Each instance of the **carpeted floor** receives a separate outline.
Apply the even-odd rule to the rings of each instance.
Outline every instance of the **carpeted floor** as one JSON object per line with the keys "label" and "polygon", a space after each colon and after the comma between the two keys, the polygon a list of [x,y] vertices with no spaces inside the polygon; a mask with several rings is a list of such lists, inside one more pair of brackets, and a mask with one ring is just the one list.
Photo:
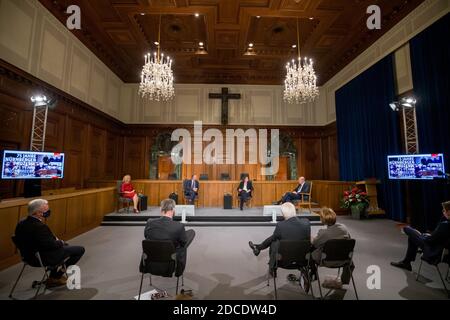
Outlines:
{"label": "carpeted floor", "polygon": [[[225,299],[229,300],[242,299],[273,299],[273,283],[267,288],[266,281],[268,251],[263,252],[257,258],[253,255],[247,244],[249,240],[260,242],[273,231],[273,227],[195,227],[196,237],[189,250],[188,263],[185,274],[185,289],[193,289],[194,299]],[[339,221],[347,225],[352,235],[357,241],[354,259],[356,267],[354,274],[360,299],[445,299],[446,295],[435,269],[424,263],[422,282],[415,282],[415,274],[391,267],[388,262],[400,260],[404,255],[407,237],[401,233],[394,222],[387,220],[374,220],[358,221],[345,217],[340,217]],[[143,227],[122,227],[100,227],[74,239],[69,243],[86,246],[86,254],[79,263],[81,270],[81,290],[70,291],[64,287],[56,290],[48,291],[39,299],[133,299],[137,294],[139,288],[140,276],[138,272],[138,263],[141,254],[140,245],[143,235]],[[287,282],[286,276],[289,272],[281,269],[278,281],[279,299],[311,299],[297,285]],[[31,288],[32,281],[41,278],[40,270],[29,268],[25,273],[15,292],[16,299],[30,299],[34,292]],[[20,270],[21,264],[0,272],[0,299],[7,299],[10,289]],[[368,290],[366,283],[368,276],[366,268],[371,265],[378,265],[381,270],[381,290]],[[175,291],[176,278],[153,278],[153,284],[173,295]],[[331,299],[355,299],[354,289],[350,286],[347,290],[341,290],[330,295]],[[322,279],[327,275],[336,274],[334,270],[321,269],[320,274]],[[145,279],[143,292],[150,290],[148,275]],[[319,227],[313,227],[313,234],[317,233]],[[318,288],[315,282],[314,291],[318,295]],[[442,266],[444,275],[448,270]],[[417,270],[417,262],[413,270]]]}

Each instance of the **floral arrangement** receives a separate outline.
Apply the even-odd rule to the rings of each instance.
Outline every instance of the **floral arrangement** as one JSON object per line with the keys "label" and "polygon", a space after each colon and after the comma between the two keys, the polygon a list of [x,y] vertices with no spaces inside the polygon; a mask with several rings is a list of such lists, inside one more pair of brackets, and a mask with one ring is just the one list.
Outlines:
{"label": "floral arrangement", "polygon": [[348,191],[345,191],[344,194],[342,201],[342,208],[344,208],[348,209],[355,205],[362,206],[362,205],[367,206],[369,203],[369,199],[367,195],[367,193],[356,187],[355,187]]}

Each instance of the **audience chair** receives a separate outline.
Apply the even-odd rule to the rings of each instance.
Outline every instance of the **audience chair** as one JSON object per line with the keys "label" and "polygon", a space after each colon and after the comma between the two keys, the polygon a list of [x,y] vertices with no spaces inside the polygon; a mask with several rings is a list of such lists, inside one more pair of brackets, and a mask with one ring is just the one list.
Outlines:
{"label": "audience chair", "polygon": [[133,199],[128,198],[124,197],[123,196],[121,191],[122,181],[118,180],[117,183],[116,188],[117,186],[117,198],[118,196],[117,204],[117,208],[116,212],[118,213],[120,212],[120,208],[122,205],[122,209],[124,204],[126,205],[126,212],[129,213],[130,206],[133,202]]}
{"label": "audience chair", "polygon": [[[449,273],[450,265],[449,260],[450,255],[449,251],[450,245],[449,243],[444,249],[441,256],[438,260],[434,261],[430,261],[426,259],[424,259],[423,255],[423,251],[421,256],[419,268],[417,274],[416,281],[419,281],[419,279],[423,262],[424,261],[431,265],[435,267],[438,273],[443,285],[449,299],[450,297],[450,293],[449,289],[445,283],[445,281],[450,282],[449,281]],[[447,264],[448,267],[446,276],[444,282],[444,279],[441,272],[439,268],[439,264]]]}
{"label": "audience chair", "polygon": [[209,178],[208,174],[200,174],[199,180],[201,181],[205,181],[209,180]]}
{"label": "audience chair", "polygon": [[[278,246],[277,252],[275,252],[276,260],[275,267],[273,271],[273,276],[275,300],[279,299],[278,298],[277,287],[276,277],[277,279],[277,269],[279,268],[291,270],[298,270],[303,272],[307,275],[309,283],[311,283],[310,274],[310,270],[311,254],[310,255],[311,247],[311,242],[308,240],[299,241],[281,240]],[[270,270],[270,265],[269,268],[267,283],[267,286],[269,286]],[[315,298],[312,286],[310,286],[311,294],[313,298]]]}
{"label": "audience chair", "polygon": [[310,188],[309,192],[305,193],[304,192],[300,193],[301,199],[299,200],[297,200],[297,205],[300,212],[302,212],[303,207],[307,207],[309,210],[310,215],[312,212],[312,204],[313,204],[311,195],[312,196],[313,183],[311,180],[310,184]]}
{"label": "audience chair", "polygon": [[177,264],[176,251],[173,242],[169,240],[142,240],[142,249],[143,251],[139,269],[141,273],[141,279],[138,298],[140,300],[144,275],[149,273],[150,282],[150,286],[152,286],[152,275],[164,277],[177,277],[176,292],[176,296],[178,293],[179,282],[180,276],[182,279],[182,287],[184,287],[184,281],[182,265]]}
{"label": "audience chair", "polygon": [[227,181],[231,180],[230,175],[227,173],[221,173],[220,178],[221,181]]}
{"label": "audience chair", "polygon": [[33,289],[37,287],[37,289],[33,299],[36,299],[40,291],[42,286],[44,286],[43,294],[45,294],[46,288],[46,283],[49,276],[51,270],[61,267],[67,277],[65,266],[66,259],[63,259],[59,264],[51,266],[52,265],[44,265],[39,252],[34,253],[34,256],[29,257],[25,257],[24,251],[21,247],[17,240],[16,236],[13,235],[11,238],[13,242],[20,254],[23,266],[13,286],[9,295],[9,299],[14,299],[13,294],[19,281],[21,278],[26,267],[27,266],[43,269],[43,276],[41,281],[34,281],[32,285]]}
{"label": "audience chair", "polygon": [[347,268],[351,275],[351,279],[357,300],[359,299],[353,276],[353,273],[351,269],[353,262],[353,256],[354,248],[356,243],[355,239],[333,239],[326,242],[322,250],[321,260],[316,269],[316,276],[318,281],[321,298],[323,298],[318,270],[319,267],[322,267],[334,269],[338,269],[338,277],[340,274],[341,269]]}

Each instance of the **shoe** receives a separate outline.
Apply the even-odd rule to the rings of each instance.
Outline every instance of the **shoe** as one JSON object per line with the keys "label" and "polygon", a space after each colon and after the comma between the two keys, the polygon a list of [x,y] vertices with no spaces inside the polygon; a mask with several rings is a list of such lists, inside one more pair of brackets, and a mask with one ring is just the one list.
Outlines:
{"label": "shoe", "polygon": [[67,278],[66,277],[63,277],[59,278],[49,278],[46,280],[46,284],[47,288],[58,287],[66,285],[67,282]]}
{"label": "shoe", "polygon": [[410,263],[407,263],[403,261],[399,261],[401,262],[391,262],[391,265],[398,268],[404,269],[410,271],[412,271],[412,268]]}
{"label": "shoe", "polygon": [[140,213],[140,211],[136,209],[133,209],[133,213]]}
{"label": "shoe", "polygon": [[252,241],[249,241],[249,245],[251,249],[252,249],[255,256],[258,256],[260,254],[260,250],[258,249],[256,245],[254,245]]}

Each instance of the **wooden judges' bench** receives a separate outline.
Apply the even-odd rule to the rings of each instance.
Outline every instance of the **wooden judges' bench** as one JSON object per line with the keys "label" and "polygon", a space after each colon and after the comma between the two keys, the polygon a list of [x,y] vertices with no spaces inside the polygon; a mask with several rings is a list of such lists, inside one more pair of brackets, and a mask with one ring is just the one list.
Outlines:
{"label": "wooden judges' bench", "polygon": [[[51,229],[57,237],[66,241],[78,235],[88,231],[100,225],[105,214],[113,212],[115,208],[115,203],[116,189],[111,187],[88,190],[75,190],[74,192],[47,196],[41,198],[48,200],[52,213],[47,222]],[[0,204],[0,270],[19,262],[20,258],[12,242],[11,237],[14,233],[18,221],[27,216],[27,203],[33,199],[18,198],[20,199],[2,200]]]}
{"label": "wooden judges' bench", "polygon": [[[319,181],[313,180],[312,196],[313,202],[319,203],[320,206],[327,206],[334,209],[338,214],[347,213],[347,210],[340,208],[340,202],[344,192],[353,186],[355,182],[327,181]],[[182,194],[182,181],[166,180],[133,180],[132,183],[136,190],[148,196],[148,204],[151,206],[159,206],[160,201],[168,197],[170,193],[177,192],[181,202]],[[223,193],[231,193],[236,199],[239,181],[200,181],[200,185],[198,207],[223,207]],[[285,192],[293,190],[297,185],[298,181],[253,181],[254,189],[252,204],[253,207],[271,205],[274,201],[279,200]],[[116,186],[117,181],[105,180],[89,180],[86,185],[91,188],[108,187]]]}

